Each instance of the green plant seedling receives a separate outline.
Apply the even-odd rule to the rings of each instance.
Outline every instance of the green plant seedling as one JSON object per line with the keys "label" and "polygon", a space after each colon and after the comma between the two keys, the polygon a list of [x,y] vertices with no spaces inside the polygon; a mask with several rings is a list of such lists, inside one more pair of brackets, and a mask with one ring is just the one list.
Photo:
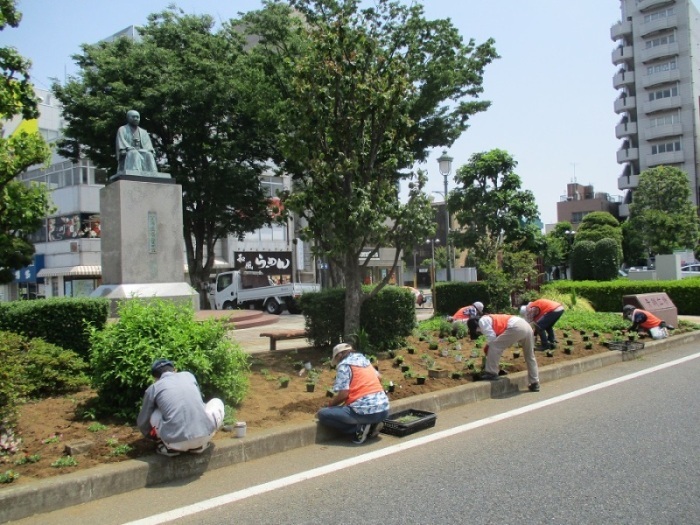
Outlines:
{"label": "green plant seedling", "polygon": [[88,426],[87,430],[91,432],[97,432],[105,430],[108,428],[107,426],[97,422],[94,422]]}
{"label": "green plant seedling", "polygon": [[16,472],[12,470],[8,470],[1,474],[0,475],[0,483],[7,484],[14,482],[14,481],[20,477],[19,473]]}
{"label": "green plant seedling", "polygon": [[59,468],[77,466],[78,462],[71,456],[62,456],[62,457],[53,462],[50,466],[55,468]]}

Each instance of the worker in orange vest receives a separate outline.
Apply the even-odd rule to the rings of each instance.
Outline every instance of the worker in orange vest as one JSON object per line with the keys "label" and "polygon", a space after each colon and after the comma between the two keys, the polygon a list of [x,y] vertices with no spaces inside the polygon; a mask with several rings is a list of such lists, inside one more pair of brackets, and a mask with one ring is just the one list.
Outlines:
{"label": "worker in orange vest", "polygon": [[528,322],[533,323],[541,341],[540,349],[543,350],[554,348],[557,342],[555,336],[553,328],[556,323],[564,312],[564,307],[562,304],[552,300],[541,298],[528,303],[521,310],[521,314]]}
{"label": "worker in orange vest", "polygon": [[645,331],[654,339],[663,339],[668,337],[668,329],[673,329],[673,327],[667,326],[665,322],[649,312],[642,309],[638,309],[631,305],[625,305],[623,308],[623,317],[629,320],[633,323],[629,330],[639,332],[640,329]]}
{"label": "worker in orange vest", "polygon": [[487,343],[484,349],[486,356],[486,361],[484,369],[480,375],[479,380],[496,380],[499,376],[499,360],[504,351],[512,345],[518,343],[522,346],[528,371],[528,389],[532,392],[539,392],[540,388],[537,363],[534,354],[534,335],[533,330],[529,323],[522,318],[514,315],[500,314],[489,314],[481,317],[469,319],[467,323],[471,339],[477,339],[481,333],[486,337]]}

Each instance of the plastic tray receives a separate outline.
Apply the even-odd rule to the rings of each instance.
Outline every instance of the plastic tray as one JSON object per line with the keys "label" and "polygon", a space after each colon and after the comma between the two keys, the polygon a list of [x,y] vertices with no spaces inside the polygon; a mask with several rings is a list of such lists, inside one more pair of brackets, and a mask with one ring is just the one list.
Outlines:
{"label": "plastic tray", "polygon": [[[424,429],[434,427],[436,422],[436,415],[430,412],[413,409],[403,410],[389,416],[383,423],[382,433],[402,437]],[[414,416],[418,419],[405,423],[397,421],[407,416]]]}
{"label": "plastic tray", "polygon": [[640,350],[644,348],[644,342],[628,341],[622,341],[620,342],[612,342],[608,343],[608,347],[610,350],[627,351],[633,351]]}

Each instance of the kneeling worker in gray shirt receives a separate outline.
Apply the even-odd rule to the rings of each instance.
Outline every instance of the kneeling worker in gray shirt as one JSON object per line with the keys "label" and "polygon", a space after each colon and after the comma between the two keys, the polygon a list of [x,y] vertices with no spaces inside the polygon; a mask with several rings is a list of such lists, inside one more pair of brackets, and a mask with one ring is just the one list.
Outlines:
{"label": "kneeling worker in gray shirt", "polygon": [[224,403],[216,397],[205,404],[196,379],[190,372],[176,372],[173,361],[158,358],[152,365],[151,372],[156,381],[148,387],[144,395],[142,407],[137,419],[137,425],[144,436],[156,438],[160,440],[156,450],[160,455],[175,456],[183,452],[201,453],[207,448],[212,437],[223,424],[224,412]]}

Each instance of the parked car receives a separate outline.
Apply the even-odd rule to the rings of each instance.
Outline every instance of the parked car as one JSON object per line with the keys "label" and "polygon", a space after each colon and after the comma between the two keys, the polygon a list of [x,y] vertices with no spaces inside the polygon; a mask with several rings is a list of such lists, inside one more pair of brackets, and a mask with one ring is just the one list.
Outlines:
{"label": "parked car", "polygon": [[700,277],[700,263],[691,264],[685,265],[681,267],[681,278]]}

